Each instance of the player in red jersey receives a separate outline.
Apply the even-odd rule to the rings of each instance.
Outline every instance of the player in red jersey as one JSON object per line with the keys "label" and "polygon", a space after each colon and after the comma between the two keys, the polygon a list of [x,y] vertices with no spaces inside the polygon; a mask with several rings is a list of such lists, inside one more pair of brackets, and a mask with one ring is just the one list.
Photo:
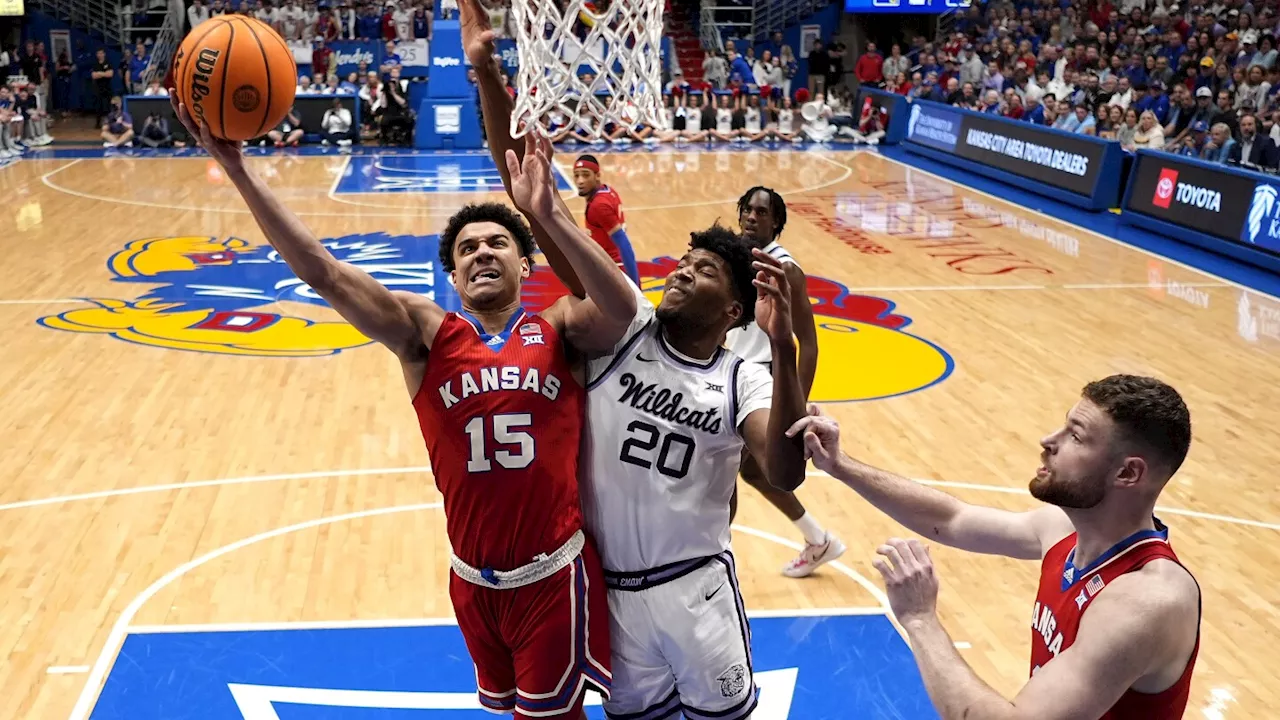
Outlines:
{"label": "player in red jersey", "polygon": [[892,609],[906,631],[934,706],[944,718],[1055,720],[1170,720],[1183,717],[1199,645],[1200,593],[1197,583],[1169,546],[1167,528],[1152,515],[1160,493],[1185,458],[1192,437],[1188,410],[1176,390],[1153,378],[1117,375],[1088,384],[1062,427],[1041,440],[1043,464],[1030,484],[1030,493],[1050,506],[1022,513],[969,505],[941,492],[858,462],[839,451],[839,426],[811,405],[811,415],[792,426],[791,435],[802,432],[813,463],[851,487],[868,501],[916,533],[961,549],[1022,559],[1042,559],[1041,579],[1034,609],[1031,678],[1011,703],[979,679],[960,656],[936,615],[938,584],[928,552],[917,540],[892,539],[880,548],[876,568],[884,575]]}
{"label": "player in red jersey", "polygon": [[639,285],[638,267],[633,249],[625,229],[625,216],[622,210],[620,197],[615,189],[601,181],[601,169],[598,161],[593,155],[580,155],[573,165],[573,177],[579,196],[586,197],[585,224],[593,239],[602,247],[633,282]]}
{"label": "player in red jersey", "polygon": [[397,354],[429,451],[437,485],[443,496],[449,540],[452,547],[450,592],[460,628],[475,663],[481,706],[525,717],[582,718],[583,689],[591,684],[607,697],[611,681],[607,601],[599,557],[582,530],[577,461],[585,394],[580,354],[610,349],[628,328],[638,308],[635,293],[603,251],[586,237],[558,197],[550,168],[550,143],[529,141],[521,165],[514,152],[506,155],[509,192],[524,212],[537,219],[544,237],[575,267],[590,298],[564,297],[536,316],[520,308],[521,284],[529,275],[534,242],[530,229],[512,209],[497,203],[468,205],[452,217],[441,237],[440,253],[465,311],[449,313],[424,296],[390,290],[356,267],[336,260],[244,161],[238,143],[215,140],[173,99],[176,115],[226,172],[249,207],[266,238],[294,272],[357,329]]}

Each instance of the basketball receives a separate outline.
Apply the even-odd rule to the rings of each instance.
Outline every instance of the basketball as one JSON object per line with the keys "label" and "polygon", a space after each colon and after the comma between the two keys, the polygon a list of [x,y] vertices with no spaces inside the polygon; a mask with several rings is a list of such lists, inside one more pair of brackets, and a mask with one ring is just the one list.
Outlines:
{"label": "basketball", "polygon": [[207,126],[212,136],[233,141],[247,140],[261,136],[281,122],[293,105],[297,78],[297,69],[291,50],[275,30],[255,18],[238,15],[224,15],[211,18],[186,37],[174,58],[174,84],[179,98],[196,121]]}

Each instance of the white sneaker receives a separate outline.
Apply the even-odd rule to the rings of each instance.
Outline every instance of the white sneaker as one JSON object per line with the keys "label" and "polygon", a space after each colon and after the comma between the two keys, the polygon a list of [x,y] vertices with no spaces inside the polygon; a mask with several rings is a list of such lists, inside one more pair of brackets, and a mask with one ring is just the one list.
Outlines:
{"label": "white sneaker", "polygon": [[342,139],[337,141],[337,145],[344,147],[348,147],[352,145],[352,140],[348,139]]}
{"label": "white sneaker", "polygon": [[823,565],[835,560],[842,556],[847,549],[843,542],[828,530],[825,537],[825,543],[818,545],[807,544],[797,557],[787,564],[782,571],[783,575],[790,578],[802,578],[810,575]]}
{"label": "white sneaker", "polygon": [[327,139],[323,139],[321,143],[322,146],[327,146],[330,144],[328,140]]}
{"label": "white sneaker", "polygon": [[114,147],[113,143],[106,141],[103,142],[103,147],[106,148],[110,148]]}

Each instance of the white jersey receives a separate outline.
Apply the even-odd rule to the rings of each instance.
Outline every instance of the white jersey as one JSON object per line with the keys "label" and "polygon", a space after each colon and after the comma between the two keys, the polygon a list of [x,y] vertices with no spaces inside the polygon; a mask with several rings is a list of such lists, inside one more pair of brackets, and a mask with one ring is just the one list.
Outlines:
{"label": "white jersey", "polygon": [[605,571],[622,573],[642,571],[685,560],[714,556],[730,548],[730,508],[744,443],[739,428],[750,413],[771,407],[773,379],[761,365],[744,362],[728,350],[718,349],[712,358],[702,362],[680,355],[663,340],[653,304],[640,295],[637,314],[623,339],[606,355],[593,358],[588,364],[587,427],[584,439],[582,499],[585,524],[597,542]]}
{"label": "white jersey", "polygon": [[793,110],[785,108],[778,110],[778,115],[777,126],[779,131],[785,133],[794,133],[793,116]]}
{"label": "white jersey", "polygon": [[[753,322],[744,327],[731,329],[726,336],[726,346],[737,355],[750,363],[771,363],[771,344],[769,338],[757,323]],[[762,249],[783,264],[792,264],[800,267],[787,250],[774,241]]]}
{"label": "white jersey", "polygon": [[733,113],[732,109],[726,108],[717,108],[716,113],[717,131],[721,133],[727,133],[731,131],[732,127],[732,121]]}
{"label": "white jersey", "polygon": [[748,107],[745,111],[745,129],[750,133],[759,133],[761,130],[761,114],[759,108]]}

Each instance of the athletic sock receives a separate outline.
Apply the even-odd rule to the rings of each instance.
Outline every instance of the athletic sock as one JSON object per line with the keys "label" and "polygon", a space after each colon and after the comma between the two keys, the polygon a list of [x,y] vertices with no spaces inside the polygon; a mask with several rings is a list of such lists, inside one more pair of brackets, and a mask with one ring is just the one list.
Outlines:
{"label": "athletic sock", "polygon": [[793,522],[801,532],[809,545],[820,545],[826,542],[827,537],[826,533],[810,513],[807,512],[799,518]]}

